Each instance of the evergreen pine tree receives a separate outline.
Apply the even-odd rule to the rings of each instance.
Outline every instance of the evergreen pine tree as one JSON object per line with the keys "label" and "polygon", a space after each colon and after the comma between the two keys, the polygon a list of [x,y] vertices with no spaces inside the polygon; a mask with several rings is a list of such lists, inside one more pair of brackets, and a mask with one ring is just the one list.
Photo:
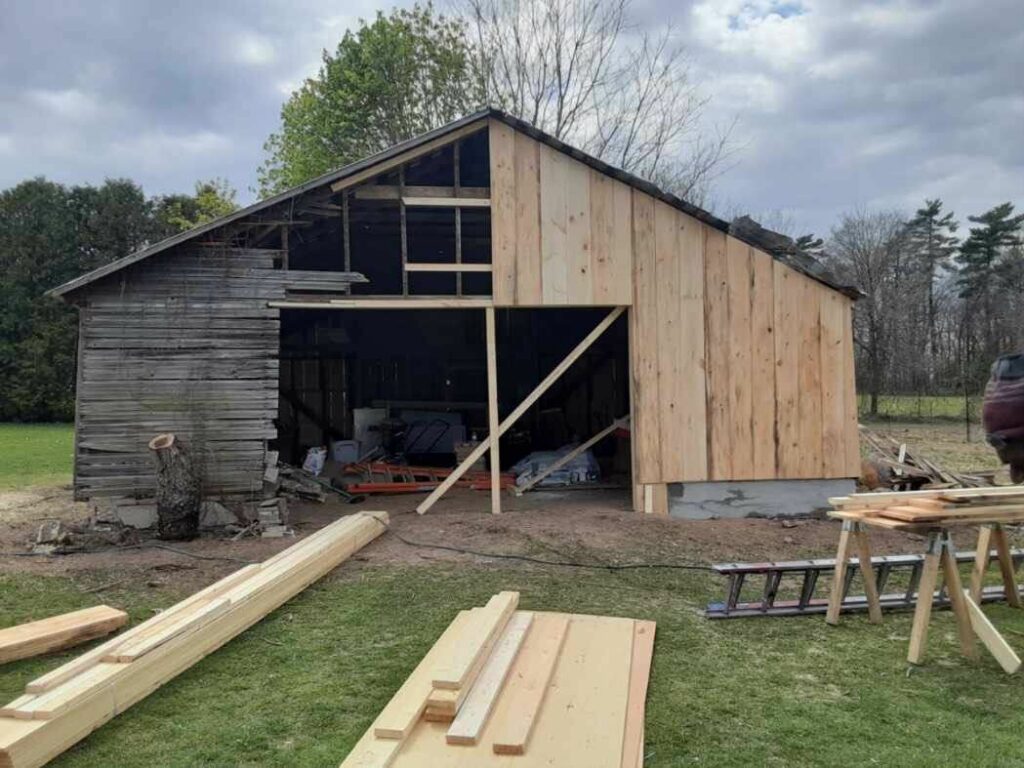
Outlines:
{"label": "evergreen pine tree", "polygon": [[942,213],[942,201],[938,199],[930,200],[926,199],[924,207],[917,210],[914,218],[908,222],[906,230],[907,244],[916,269],[925,287],[927,299],[926,308],[927,336],[927,346],[929,365],[933,367],[938,356],[937,314],[935,292],[935,285],[939,269],[953,269],[951,260],[956,251],[957,239],[953,233],[959,228],[952,212]]}

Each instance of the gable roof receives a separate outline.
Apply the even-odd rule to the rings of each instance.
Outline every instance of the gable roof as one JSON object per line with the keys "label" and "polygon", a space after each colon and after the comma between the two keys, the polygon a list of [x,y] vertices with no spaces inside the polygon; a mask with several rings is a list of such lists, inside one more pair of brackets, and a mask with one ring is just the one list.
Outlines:
{"label": "gable roof", "polygon": [[778,240],[750,237],[749,228],[730,229],[730,223],[697,206],[659,188],[650,182],[606,163],[497,108],[488,107],[440,127],[395,145],[359,161],[329,172],[297,186],[211,221],[167,238],[86,273],[47,292],[50,296],[63,297],[96,281],[155,255],[312,191],[332,185],[391,159],[479,122],[495,119],[597,170],[658,199],[714,228],[767,252],[780,261],[835,290],[855,299],[863,295],[856,287],[841,283],[817,260],[805,254],[793,257],[796,252],[790,239],[767,230],[763,231],[789,242],[790,246],[779,249],[770,246]]}

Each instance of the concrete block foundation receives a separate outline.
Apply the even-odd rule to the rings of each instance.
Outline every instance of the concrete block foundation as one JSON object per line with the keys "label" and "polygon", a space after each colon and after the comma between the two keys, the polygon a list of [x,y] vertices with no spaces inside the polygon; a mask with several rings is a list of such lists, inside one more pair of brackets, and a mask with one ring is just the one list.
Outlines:
{"label": "concrete block foundation", "polygon": [[855,481],[851,479],[812,479],[808,480],[782,480],[703,482],[670,484],[668,488],[668,505],[670,517],[695,520],[717,518],[765,517],[806,515],[829,508],[828,497],[847,495],[855,491]]}

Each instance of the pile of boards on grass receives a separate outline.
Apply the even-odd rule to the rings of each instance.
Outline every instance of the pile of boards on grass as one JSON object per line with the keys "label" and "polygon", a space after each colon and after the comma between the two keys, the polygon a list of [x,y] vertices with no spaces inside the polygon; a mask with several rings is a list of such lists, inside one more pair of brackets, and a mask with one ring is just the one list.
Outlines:
{"label": "pile of boards on grass", "polygon": [[960,473],[951,471],[923,455],[918,450],[911,451],[906,443],[902,443],[887,435],[879,434],[861,425],[859,429],[862,444],[868,448],[870,456],[862,462],[861,484],[870,489],[885,487],[895,491],[906,491],[910,490],[992,486],[992,476],[988,473]]}
{"label": "pile of boards on grass", "polygon": [[948,489],[907,492],[866,493],[830,498],[829,502],[846,519],[870,517],[875,525],[893,528],[917,528],[930,525],[968,525],[980,523],[1024,523],[1024,486],[999,487]]}
{"label": "pile of boards on grass", "polygon": [[558,766],[562,768],[638,768],[643,765],[644,710],[655,632],[654,622],[620,618],[556,613],[517,611],[518,592],[501,592],[484,606],[461,611],[396,693],[344,761],[341,768],[404,768],[428,766]]}
{"label": "pile of boards on grass", "polygon": [[0,664],[72,647],[109,634],[127,624],[128,616],[125,612],[106,605],[100,605],[7,628],[0,630]]}
{"label": "pile of boards on grass", "polygon": [[386,530],[388,518],[385,512],[362,512],[336,521],[262,563],[248,565],[207,588],[28,684],[26,693],[0,710],[0,768],[25,768],[42,765],[252,625],[352,555]]}

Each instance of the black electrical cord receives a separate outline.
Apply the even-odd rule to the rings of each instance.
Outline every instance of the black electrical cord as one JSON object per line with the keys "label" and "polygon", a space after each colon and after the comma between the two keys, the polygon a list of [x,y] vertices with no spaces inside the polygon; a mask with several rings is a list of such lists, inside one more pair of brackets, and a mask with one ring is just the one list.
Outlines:
{"label": "black electrical cord", "polygon": [[485,552],[471,549],[411,540],[398,533],[388,524],[371,515],[371,517],[386,529],[398,540],[410,547],[440,550],[486,558],[513,560],[548,566],[610,571],[614,572],[618,571],[648,569],[670,569],[715,572],[714,568],[708,565],[680,563],[656,563],[596,564],[565,560],[552,560],[517,554]]}

